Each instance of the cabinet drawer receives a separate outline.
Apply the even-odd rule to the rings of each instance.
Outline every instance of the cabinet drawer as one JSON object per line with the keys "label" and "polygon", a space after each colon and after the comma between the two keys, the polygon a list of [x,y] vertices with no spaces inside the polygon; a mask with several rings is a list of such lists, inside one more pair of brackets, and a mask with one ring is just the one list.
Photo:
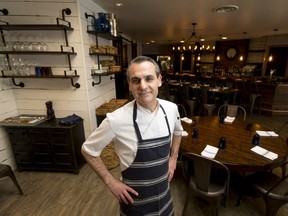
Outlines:
{"label": "cabinet drawer", "polygon": [[52,143],[52,146],[55,153],[70,153],[71,151],[71,146],[70,144]]}
{"label": "cabinet drawer", "polygon": [[18,141],[24,141],[24,140],[28,142],[29,139],[28,130],[24,129],[15,129],[7,128],[6,130],[9,135],[11,142]]}
{"label": "cabinet drawer", "polygon": [[15,141],[12,143],[12,147],[14,152],[15,153],[21,152],[26,153],[24,152],[28,153],[30,152],[29,143],[21,141]]}
{"label": "cabinet drawer", "polygon": [[70,142],[71,138],[70,135],[69,130],[51,130],[50,132],[51,138],[51,142],[56,143],[65,143]]}
{"label": "cabinet drawer", "polygon": [[36,142],[38,143],[33,143],[31,146],[33,152],[36,153],[41,153],[50,152],[51,150],[49,143],[44,143],[46,142],[40,143],[42,142]]}
{"label": "cabinet drawer", "polygon": [[15,153],[15,159],[17,163],[32,163],[33,161],[31,155],[32,154],[26,153]]}
{"label": "cabinet drawer", "polygon": [[65,153],[56,153],[58,154],[54,154],[54,160],[56,164],[70,164],[74,163],[73,160],[73,158],[71,154]]}
{"label": "cabinet drawer", "polygon": [[33,129],[29,130],[29,132],[31,139],[32,142],[49,142],[50,138],[49,134],[49,130],[41,129],[42,130],[38,129]]}
{"label": "cabinet drawer", "polygon": [[33,154],[35,162],[36,163],[50,163],[48,164],[52,163],[52,159],[51,154],[47,152],[48,153],[35,153]]}

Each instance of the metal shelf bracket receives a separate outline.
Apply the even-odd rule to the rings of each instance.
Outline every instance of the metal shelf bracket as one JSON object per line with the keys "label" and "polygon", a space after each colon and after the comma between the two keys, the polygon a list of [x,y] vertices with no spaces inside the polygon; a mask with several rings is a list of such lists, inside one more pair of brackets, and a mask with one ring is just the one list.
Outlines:
{"label": "metal shelf bracket", "polygon": [[94,82],[93,80],[92,84],[93,88],[95,85],[99,85],[101,82],[101,76],[98,76],[98,82]]}
{"label": "metal shelf bracket", "polygon": [[25,85],[23,82],[19,82],[19,84],[16,83],[14,78],[12,78],[12,81],[15,86],[18,86],[22,88],[26,86]]}

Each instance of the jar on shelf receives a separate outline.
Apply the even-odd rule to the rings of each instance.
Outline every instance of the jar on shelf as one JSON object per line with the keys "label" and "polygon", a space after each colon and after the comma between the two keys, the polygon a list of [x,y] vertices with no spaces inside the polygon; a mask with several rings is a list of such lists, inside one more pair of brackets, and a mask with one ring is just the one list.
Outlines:
{"label": "jar on shelf", "polygon": [[117,31],[117,23],[115,14],[113,14],[107,13],[106,15],[106,19],[109,21],[110,25],[110,31],[111,35],[112,35],[116,37],[117,37],[118,32]]}
{"label": "jar on shelf", "polygon": [[95,26],[95,30],[99,32],[107,32],[109,33],[111,29],[110,23],[109,20],[106,19],[106,14],[102,12],[101,12],[99,13],[98,14],[98,19],[96,19]]}

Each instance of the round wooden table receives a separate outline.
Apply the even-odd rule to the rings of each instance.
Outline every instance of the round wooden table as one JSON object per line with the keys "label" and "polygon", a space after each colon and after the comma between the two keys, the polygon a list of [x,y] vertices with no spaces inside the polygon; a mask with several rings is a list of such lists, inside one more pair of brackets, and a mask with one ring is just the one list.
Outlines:
{"label": "round wooden table", "polygon": [[274,160],[268,159],[251,151],[251,150],[255,145],[252,144],[252,140],[256,130],[264,130],[268,131],[269,129],[265,128],[258,124],[253,124],[253,127],[251,131],[247,131],[246,127],[249,122],[243,120],[235,119],[233,123],[220,124],[220,117],[216,116],[196,116],[196,128],[198,128],[199,134],[199,138],[195,141],[192,136],[193,127],[189,124],[182,121],[183,129],[189,133],[187,137],[183,136],[180,147],[180,152],[192,152],[200,155],[206,146],[208,144],[212,146],[218,147],[220,138],[225,136],[226,142],[226,149],[219,149],[219,150],[214,159],[223,163],[232,171],[251,172],[257,172],[272,169],[279,166],[287,158],[288,150],[287,145],[281,137],[265,137],[261,136],[260,139],[259,146],[275,153],[278,154],[278,158]]}

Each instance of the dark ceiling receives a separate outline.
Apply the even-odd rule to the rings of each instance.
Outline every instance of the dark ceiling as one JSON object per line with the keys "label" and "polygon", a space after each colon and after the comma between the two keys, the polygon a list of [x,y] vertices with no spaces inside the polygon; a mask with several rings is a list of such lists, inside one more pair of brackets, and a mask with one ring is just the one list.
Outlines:
{"label": "dark ceiling", "polygon": [[[166,44],[177,43],[182,39],[186,39],[190,37],[192,33],[192,22],[197,23],[196,28],[196,35],[206,39],[206,41],[212,41],[219,40],[221,35],[226,36],[230,39],[242,39],[245,37],[252,38],[270,35],[274,34],[273,29],[279,29],[276,34],[288,34],[288,27],[287,23],[288,17],[288,0],[191,0],[147,0],[143,1],[133,0],[94,0],[105,12],[115,14],[118,22],[119,31],[130,37],[132,39],[144,44],[148,42],[154,41],[159,44]],[[239,9],[233,12],[221,13],[216,13],[215,8],[227,5],[236,5]],[[116,2],[122,2],[124,6],[120,7],[114,6]],[[247,31],[247,35],[242,33]]]}

